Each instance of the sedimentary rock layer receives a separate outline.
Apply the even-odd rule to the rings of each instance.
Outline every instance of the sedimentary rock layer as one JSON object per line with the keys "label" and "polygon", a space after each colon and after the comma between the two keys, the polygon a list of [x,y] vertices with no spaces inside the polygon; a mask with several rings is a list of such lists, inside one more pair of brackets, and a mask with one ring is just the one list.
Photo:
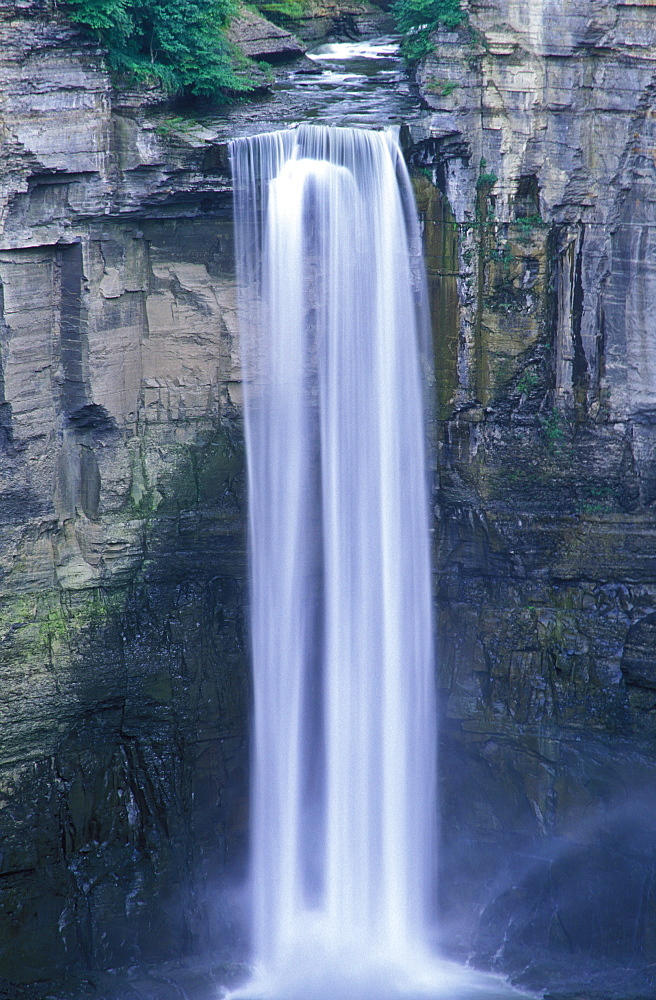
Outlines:
{"label": "sedimentary rock layer", "polygon": [[220,157],[202,142],[139,121],[131,96],[114,92],[100,50],[44,4],[0,7],[2,134],[2,186],[0,254],[0,667],[2,679],[0,773],[0,976],[21,982],[53,977],[81,966],[107,967],[158,955],[169,958],[230,937],[232,921],[211,895],[220,876],[243,865],[246,815],[246,667],[243,645],[244,529],[241,433],[236,409],[235,308],[231,255],[229,184]]}
{"label": "sedimentary rock layer", "polygon": [[597,960],[620,955],[643,967],[653,960],[653,843],[639,831],[653,827],[655,701],[653,694],[654,545],[656,332],[651,304],[655,285],[656,210],[653,108],[656,92],[656,20],[653,4],[637,3],[470,1],[462,28],[435,34],[435,52],[424,59],[417,72],[431,115],[411,154],[426,179],[421,181],[436,323],[439,436],[436,556],[441,681],[445,700],[444,736],[446,816],[444,861],[457,875],[442,897],[458,934],[472,926],[459,911],[470,891],[484,918],[465,946],[508,970],[577,951]]}

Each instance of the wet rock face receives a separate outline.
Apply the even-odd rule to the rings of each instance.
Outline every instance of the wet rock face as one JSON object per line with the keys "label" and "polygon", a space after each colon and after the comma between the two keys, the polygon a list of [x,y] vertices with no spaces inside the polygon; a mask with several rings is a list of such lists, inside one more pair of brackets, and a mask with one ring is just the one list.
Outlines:
{"label": "wet rock face", "polygon": [[[55,353],[64,346],[50,324],[63,313],[57,247],[4,252],[0,265],[5,291],[7,338],[4,373],[12,420],[3,451],[0,641],[2,652],[2,893],[0,962],[4,975],[21,980],[42,977],[80,962],[106,966],[194,951],[214,939],[222,920],[211,897],[225,873],[243,874],[247,812],[247,677],[244,635],[244,494],[241,429],[229,396],[231,342],[232,293],[200,263],[202,238],[186,243],[183,226],[144,222],[149,239],[114,226],[98,241],[82,238],[85,326],[70,350],[69,369],[85,373],[79,383],[63,375]],[[108,265],[120,253],[142,255],[144,284],[125,291]],[[211,243],[221,222],[215,218],[207,226]],[[175,241],[175,258],[164,247]]]}
{"label": "wet rock face", "polygon": [[561,983],[565,995],[574,995],[572,963],[588,964],[581,981],[609,960],[642,970],[640,983],[598,984],[599,996],[652,995],[656,901],[653,890],[656,699],[654,695],[656,588],[654,414],[651,383],[656,362],[651,311],[655,233],[653,126],[656,19],[648,3],[470,2],[467,28],[435,35],[435,52],[417,69],[424,96],[432,110],[427,128],[414,131],[409,155],[417,169],[434,292],[440,410],[436,505],[436,580],[440,682],[443,694],[443,906],[452,946],[538,986]]}
{"label": "wet rock face", "polygon": [[243,880],[246,847],[248,685],[245,646],[244,478],[234,342],[235,304],[231,259],[231,198],[224,164],[203,145],[168,138],[115,110],[115,96],[96,47],[75,33],[47,4],[0,5],[3,124],[0,270],[0,731],[0,978],[19,983],[213,950],[218,957],[243,946],[235,908],[225,906],[226,882]]}

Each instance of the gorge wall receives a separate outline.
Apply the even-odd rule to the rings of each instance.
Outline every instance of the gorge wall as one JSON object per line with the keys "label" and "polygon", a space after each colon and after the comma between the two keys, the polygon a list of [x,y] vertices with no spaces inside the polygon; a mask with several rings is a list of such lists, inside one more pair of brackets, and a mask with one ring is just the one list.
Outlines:
{"label": "gorge wall", "polygon": [[247,804],[247,667],[244,649],[244,520],[241,434],[237,413],[230,187],[214,151],[163,137],[131,107],[132,95],[113,91],[99,51],[44,5],[0,6],[3,198],[2,203],[0,405],[0,553],[1,771],[0,842],[0,976],[20,982],[53,978],[83,967],[107,968],[196,952],[220,938],[222,955],[229,953],[234,915],[221,910],[212,893],[218,879],[243,870]]}
{"label": "gorge wall", "polygon": [[[243,873],[247,827],[248,666],[245,645],[245,516],[229,180],[224,149],[205,128],[170,128],[149,113],[142,96],[113,88],[99,51],[44,0],[0,1],[1,252],[0,259],[0,977],[20,983],[214,952],[219,962],[245,954],[238,899],[225,892]],[[656,5],[645,2],[469,0],[465,26],[435,35],[436,51],[417,68],[428,115],[405,135],[423,219],[436,335],[438,425],[435,548],[439,673],[442,696],[442,907],[448,948],[543,986],[598,975],[598,995],[614,995],[609,963],[635,969],[615,996],[651,996],[648,966],[656,961],[656,751],[656,328],[651,305],[656,283]]]}
{"label": "gorge wall", "polygon": [[[436,322],[440,424],[436,533],[439,664],[444,703],[444,866],[459,874],[443,898],[455,939],[465,926],[463,949],[504,969],[526,968],[524,982],[543,985],[544,963],[613,960],[642,969],[654,960],[656,637],[654,517],[656,474],[656,325],[651,308],[656,288],[656,179],[654,115],[656,8],[653,3],[470,1],[467,27],[437,34],[435,53],[424,60],[418,74],[431,116],[410,157],[441,190],[436,198],[423,181]],[[619,995],[652,996],[655,984],[639,981]],[[472,938],[471,934],[470,906],[481,914]]]}

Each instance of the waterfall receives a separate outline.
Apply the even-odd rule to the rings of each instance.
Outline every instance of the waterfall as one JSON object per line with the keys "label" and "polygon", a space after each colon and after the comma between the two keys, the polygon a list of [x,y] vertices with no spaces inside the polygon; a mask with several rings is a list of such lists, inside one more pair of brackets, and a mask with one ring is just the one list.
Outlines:
{"label": "waterfall", "polygon": [[423,269],[415,207],[403,158],[392,133],[301,125],[298,129],[235,140],[231,143],[249,494],[250,607],[254,694],[252,816],[253,945],[261,980],[285,985],[298,968],[330,969],[349,978],[361,967],[404,970],[425,945],[434,883],[436,722],[424,406],[429,356]]}

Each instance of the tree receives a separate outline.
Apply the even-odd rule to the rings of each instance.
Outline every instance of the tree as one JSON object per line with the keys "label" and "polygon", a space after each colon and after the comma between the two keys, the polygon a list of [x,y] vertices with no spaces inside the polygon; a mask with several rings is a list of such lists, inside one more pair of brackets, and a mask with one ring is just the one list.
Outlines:
{"label": "tree", "polygon": [[448,27],[457,27],[465,18],[465,12],[461,9],[460,0],[395,0],[391,7],[392,12],[398,27],[404,36],[401,47],[404,55],[409,61],[416,61],[432,50],[430,35],[441,25]]}
{"label": "tree", "polygon": [[223,29],[231,15],[237,11],[238,0],[64,0],[71,19],[90,30],[107,49],[110,65],[115,69],[144,80],[158,79],[170,93],[185,93],[203,96],[216,96],[225,90],[238,91],[250,90],[253,86],[247,76],[238,75],[236,70],[249,62],[227,41]]}

